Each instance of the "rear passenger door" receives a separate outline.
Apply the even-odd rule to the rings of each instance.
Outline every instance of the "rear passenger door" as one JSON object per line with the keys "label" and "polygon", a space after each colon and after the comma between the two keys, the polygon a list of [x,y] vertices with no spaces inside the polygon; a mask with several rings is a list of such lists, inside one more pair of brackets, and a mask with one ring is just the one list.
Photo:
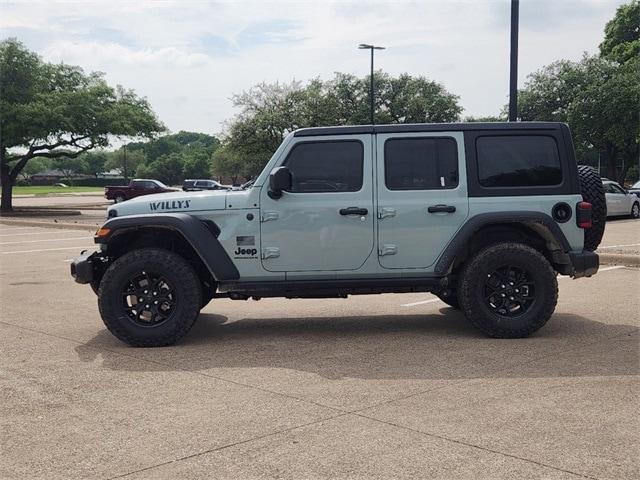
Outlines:
{"label": "rear passenger door", "polygon": [[431,133],[377,134],[378,246],[379,263],[385,269],[422,269],[431,267],[468,216],[468,204],[464,163],[464,141],[462,132],[437,132]]}

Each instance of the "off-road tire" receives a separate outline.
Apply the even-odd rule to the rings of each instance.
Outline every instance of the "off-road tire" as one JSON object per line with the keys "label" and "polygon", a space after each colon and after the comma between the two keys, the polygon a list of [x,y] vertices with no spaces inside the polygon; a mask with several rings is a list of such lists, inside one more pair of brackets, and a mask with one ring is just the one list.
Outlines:
{"label": "off-road tire", "polygon": [[591,203],[592,207],[592,227],[584,230],[584,250],[595,251],[601,242],[605,228],[607,214],[606,199],[601,177],[593,168],[585,165],[578,165],[578,169],[580,182],[580,190],[584,201]]}
{"label": "off-road tire", "polygon": [[[490,337],[499,338],[522,338],[530,335],[545,325],[554,311],[557,302],[558,290],[556,274],[547,259],[540,252],[524,244],[508,242],[490,245],[474,255],[464,268],[458,285],[457,294],[461,309],[470,323]],[[484,287],[488,275],[503,265],[509,265],[520,268],[528,273],[535,283],[535,299],[526,311],[515,317],[502,316],[491,310],[486,301]]]}
{"label": "off-road tire", "polygon": [[630,218],[634,218],[635,219],[640,218],[640,203],[638,202],[634,202],[632,206],[632,209],[630,213]]}
{"label": "off-road tire", "polygon": [[[192,266],[180,256],[170,251],[156,248],[142,248],[127,253],[119,258],[106,270],[98,289],[98,307],[104,323],[112,334],[129,345],[139,347],[155,347],[171,345],[177,342],[191,329],[197,318],[202,304],[202,291],[200,281]],[[130,319],[122,305],[123,288],[130,278],[143,271],[155,271],[171,282],[174,287],[177,299],[175,309],[166,320],[156,325],[142,326]]]}

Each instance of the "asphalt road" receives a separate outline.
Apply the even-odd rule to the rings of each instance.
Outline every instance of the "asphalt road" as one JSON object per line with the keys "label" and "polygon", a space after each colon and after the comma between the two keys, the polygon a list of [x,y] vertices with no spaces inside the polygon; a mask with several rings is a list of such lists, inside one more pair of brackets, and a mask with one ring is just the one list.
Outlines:
{"label": "asphalt road", "polygon": [[341,300],[281,300],[243,301],[215,300],[205,308],[192,332],[176,347],[140,350],[125,346],[104,330],[91,289],[74,283],[68,273],[69,258],[92,244],[90,233],[0,225],[0,384],[0,479],[112,478],[161,479],[188,478],[470,478],[554,478],[631,479],[640,477],[639,364],[640,270],[622,267],[606,267],[592,279],[560,279],[560,301],[551,322],[533,337],[522,340],[488,340],[468,325],[462,315],[428,294],[362,296]]}

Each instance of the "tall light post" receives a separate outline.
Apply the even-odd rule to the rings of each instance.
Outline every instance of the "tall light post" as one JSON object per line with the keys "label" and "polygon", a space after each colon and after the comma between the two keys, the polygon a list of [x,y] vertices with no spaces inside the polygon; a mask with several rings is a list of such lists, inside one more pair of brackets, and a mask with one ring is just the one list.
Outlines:
{"label": "tall light post", "polygon": [[510,66],[509,111],[509,122],[517,121],[517,78],[518,54],[519,0],[511,0],[510,52]]}
{"label": "tall light post", "polygon": [[371,64],[370,85],[370,122],[373,126],[375,124],[374,115],[374,54],[374,50],[384,50],[385,47],[371,45],[369,44],[361,44],[357,47],[360,49],[370,49]]}

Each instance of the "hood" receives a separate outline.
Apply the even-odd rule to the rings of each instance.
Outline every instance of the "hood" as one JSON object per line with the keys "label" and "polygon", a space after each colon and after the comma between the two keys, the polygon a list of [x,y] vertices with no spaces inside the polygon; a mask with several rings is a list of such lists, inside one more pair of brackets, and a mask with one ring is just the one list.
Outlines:
{"label": "hood", "polygon": [[[116,216],[118,217],[130,215],[162,213],[170,212],[173,213],[187,213],[191,211],[220,210],[224,210],[226,206],[226,199],[227,191],[215,190],[217,191],[210,191],[188,192],[181,191],[161,193],[136,197],[132,199],[108,207],[108,217]],[[111,213],[114,209],[117,213]]]}

